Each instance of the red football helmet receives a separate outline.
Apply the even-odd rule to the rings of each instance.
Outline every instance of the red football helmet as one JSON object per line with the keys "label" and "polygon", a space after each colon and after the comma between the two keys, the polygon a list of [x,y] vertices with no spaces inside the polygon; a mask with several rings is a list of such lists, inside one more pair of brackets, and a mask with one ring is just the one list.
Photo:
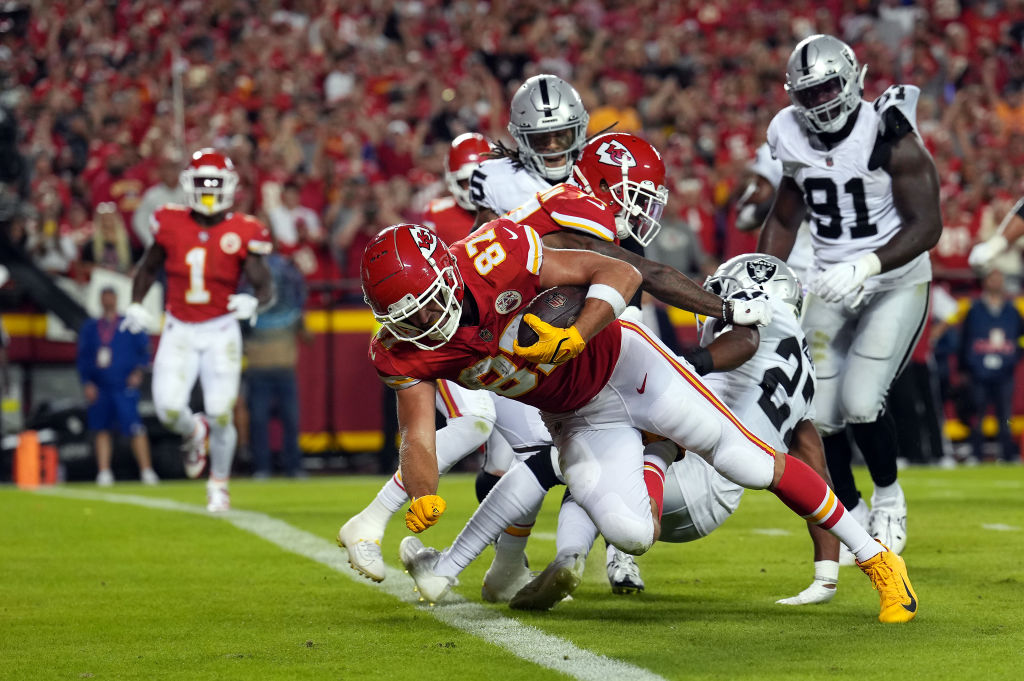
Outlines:
{"label": "red football helmet", "polygon": [[654,239],[661,227],[659,222],[668,199],[668,190],[665,186],[665,166],[658,151],[647,142],[634,135],[625,133],[606,133],[588,142],[573,170],[575,181],[585,191],[606,203],[609,207],[618,208],[616,222],[619,239],[631,236],[640,244],[646,246]]}
{"label": "red football helmet", "polygon": [[195,211],[204,215],[214,215],[230,209],[233,204],[239,178],[230,159],[225,155],[211,148],[203,148],[193,154],[189,163],[180,176],[180,183],[185,193],[188,205]]}
{"label": "red football helmet", "polygon": [[[385,228],[367,246],[361,259],[360,274],[364,299],[371,308],[376,320],[398,339],[410,342],[422,349],[436,349],[451,339],[457,329],[461,314],[464,285],[454,257],[445,243],[426,227],[412,224],[399,224]],[[412,317],[432,304],[441,315],[426,330],[415,326]]]}
{"label": "red football helmet", "polygon": [[460,207],[474,212],[477,208],[470,198],[468,182],[472,173],[485,158],[483,155],[491,151],[491,147],[483,135],[476,133],[464,133],[453,140],[445,161],[445,180],[449,190]]}

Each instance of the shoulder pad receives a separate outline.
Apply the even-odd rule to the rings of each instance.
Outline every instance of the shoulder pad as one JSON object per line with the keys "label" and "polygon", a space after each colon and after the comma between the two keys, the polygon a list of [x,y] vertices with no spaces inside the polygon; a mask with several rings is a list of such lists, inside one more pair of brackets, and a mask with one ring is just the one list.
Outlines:
{"label": "shoulder pad", "polygon": [[902,114],[902,120],[906,121],[912,131],[916,126],[916,108],[920,93],[920,89],[912,85],[892,85],[876,99],[873,104],[875,110],[879,115],[879,134],[890,134],[891,124],[888,119],[895,114],[889,112]]}
{"label": "shoulder pad", "polygon": [[899,108],[895,107],[886,108],[880,115],[879,131],[868,162],[868,170],[874,170],[887,165],[892,153],[892,147],[901,139],[907,135],[915,132],[913,126]]}

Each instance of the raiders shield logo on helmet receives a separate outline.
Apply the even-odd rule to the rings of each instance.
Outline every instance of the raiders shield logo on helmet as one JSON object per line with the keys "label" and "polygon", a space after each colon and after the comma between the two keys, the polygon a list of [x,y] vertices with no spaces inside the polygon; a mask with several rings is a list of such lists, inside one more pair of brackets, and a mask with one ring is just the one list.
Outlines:
{"label": "raiders shield logo on helmet", "polygon": [[775,274],[777,269],[777,265],[765,259],[758,259],[746,263],[746,270],[749,277],[755,282],[759,284],[763,284],[772,278]]}

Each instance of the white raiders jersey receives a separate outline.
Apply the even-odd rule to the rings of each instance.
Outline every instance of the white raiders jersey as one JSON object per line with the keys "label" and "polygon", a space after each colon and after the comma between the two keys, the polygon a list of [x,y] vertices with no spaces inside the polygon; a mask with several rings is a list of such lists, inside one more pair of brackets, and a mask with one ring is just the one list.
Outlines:
{"label": "white raiders jersey", "polygon": [[[770,299],[773,317],[769,325],[759,328],[760,342],[756,353],[741,366],[731,371],[710,373],[701,378],[753,433],[779,451],[788,451],[792,432],[799,421],[814,418],[813,398],[816,387],[816,378],[807,341],[799,320],[790,305],[776,299]],[[722,333],[732,328],[720,320],[708,318],[701,330],[700,345],[704,348]]]}
{"label": "white raiders jersey", "polygon": [[[769,124],[767,139],[774,157],[782,163],[784,175],[793,178],[802,191],[809,212],[815,269],[819,271],[837,263],[850,261],[878,249],[891,240],[902,224],[892,197],[892,177],[881,167],[872,167],[871,159],[884,129],[883,113],[894,106],[912,126],[916,126],[916,105],[920,90],[912,85],[893,85],[873,104],[863,101],[850,135],[831,150],[825,149],[815,136],[808,133],[793,105],[783,109]],[[869,292],[919,284],[931,280],[931,267],[928,253],[924,252],[903,266],[867,279],[864,289]]]}
{"label": "white raiders jersey", "polygon": [[[809,278],[813,271],[813,249],[807,220],[803,220],[798,229],[794,243],[786,262],[798,277],[806,293]],[[755,152],[755,158],[748,167],[749,171],[758,175],[770,183],[773,189],[777,191],[783,175],[783,168],[782,163],[773,157],[769,146],[767,142],[760,145]]]}
{"label": "white raiders jersey", "polygon": [[473,172],[470,179],[470,198],[477,207],[492,210],[498,217],[524,204],[538,193],[550,189],[555,183],[550,183],[521,167],[516,167],[512,159],[506,158],[484,160]]}

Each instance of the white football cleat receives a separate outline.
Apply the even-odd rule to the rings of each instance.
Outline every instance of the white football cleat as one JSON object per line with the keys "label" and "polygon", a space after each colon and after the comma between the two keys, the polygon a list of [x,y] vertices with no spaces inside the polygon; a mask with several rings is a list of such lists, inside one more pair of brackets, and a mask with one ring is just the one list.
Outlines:
{"label": "white football cleat", "polygon": [[640,574],[639,568],[632,556],[621,551],[609,544],[607,552],[607,564],[606,564],[608,579],[614,594],[629,594],[643,592],[645,585]]}
{"label": "white football cleat", "polygon": [[[852,510],[847,508],[847,512],[868,532],[870,510],[866,501],[861,498],[856,506]],[[845,544],[840,543],[840,551],[839,562],[840,566],[856,566],[856,557]]]}
{"label": "white football cleat", "polygon": [[484,576],[481,591],[482,600],[493,603],[506,603],[524,586],[531,580],[532,576],[525,554],[523,554],[520,560],[501,559],[498,554]]}
{"label": "white football cleat", "polygon": [[343,525],[338,532],[337,540],[339,545],[347,550],[350,566],[358,572],[376,582],[381,582],[385,577],[385,566],[382,555],[381,544],[381,536],[376,532],[370,531],[365,523],[360,522],[359,514],[352,518]]}
{"label": "white football cleat", "polygon": [[867,528],[870,535],[882,544],[888,547],[891,552],[901,555],[905,548],[907,540],[907,506],[905,497],[901,492],[895,499],[878,500],[874,494],[872,498],[872,505]]}
{"label": "white football cleat", "polygon": [[159,484],[160,480],[158,476],[152,468],[149,468],[141,471],[141,482],[145,485],[153,486]]}
{"label": "white football cleat", "polygon": [[512,597],[509,603],[510,608],[520,610],[548,610],[571,595],[581,582],[585,560],[579,553],[572,552],[556,555],[555,559]]}
{"label": "white football cleat", "polygon": [[196,479],[201,475],[207,464],[208,440],[209,428],[205,418],[202,414],[193,414],[193,420],[195,425],[192,433],[182,446],[184,457],[184,470],[187,477],[191,479]]}
{"label": "white football cleat", "polygon": [[775,603],[785,605],[803,605],[825,603],[829,601],[834,597],[836,590],[836,582],[829,580],[820,580],[816,578],[807,588],[795,596],[778,600]]}
{"label": "white football cleat", "polygon": [[442,599],[459,580],[455,577],[439,575],[433,571],[440,557],[440,552],[431,547],[425,547],[417,537],[410,536],[403,539],[400,544],[399,551],[401,562],[416,584],[416,588],[422,598],[431,603],[436,603]]}
{"label": "white football cleat", "polygon": [[217,483],[210,480],[207,484],[207,511],[213,513],[225,512],[230,510],[230,496],[228,491],[226,482]]}
{"label": "white football cleat", "polygon": [[109,487],[114,485],[115,479],[111,470],[107,469],[99,472],[96,478],[96,484],[101,487]]}

